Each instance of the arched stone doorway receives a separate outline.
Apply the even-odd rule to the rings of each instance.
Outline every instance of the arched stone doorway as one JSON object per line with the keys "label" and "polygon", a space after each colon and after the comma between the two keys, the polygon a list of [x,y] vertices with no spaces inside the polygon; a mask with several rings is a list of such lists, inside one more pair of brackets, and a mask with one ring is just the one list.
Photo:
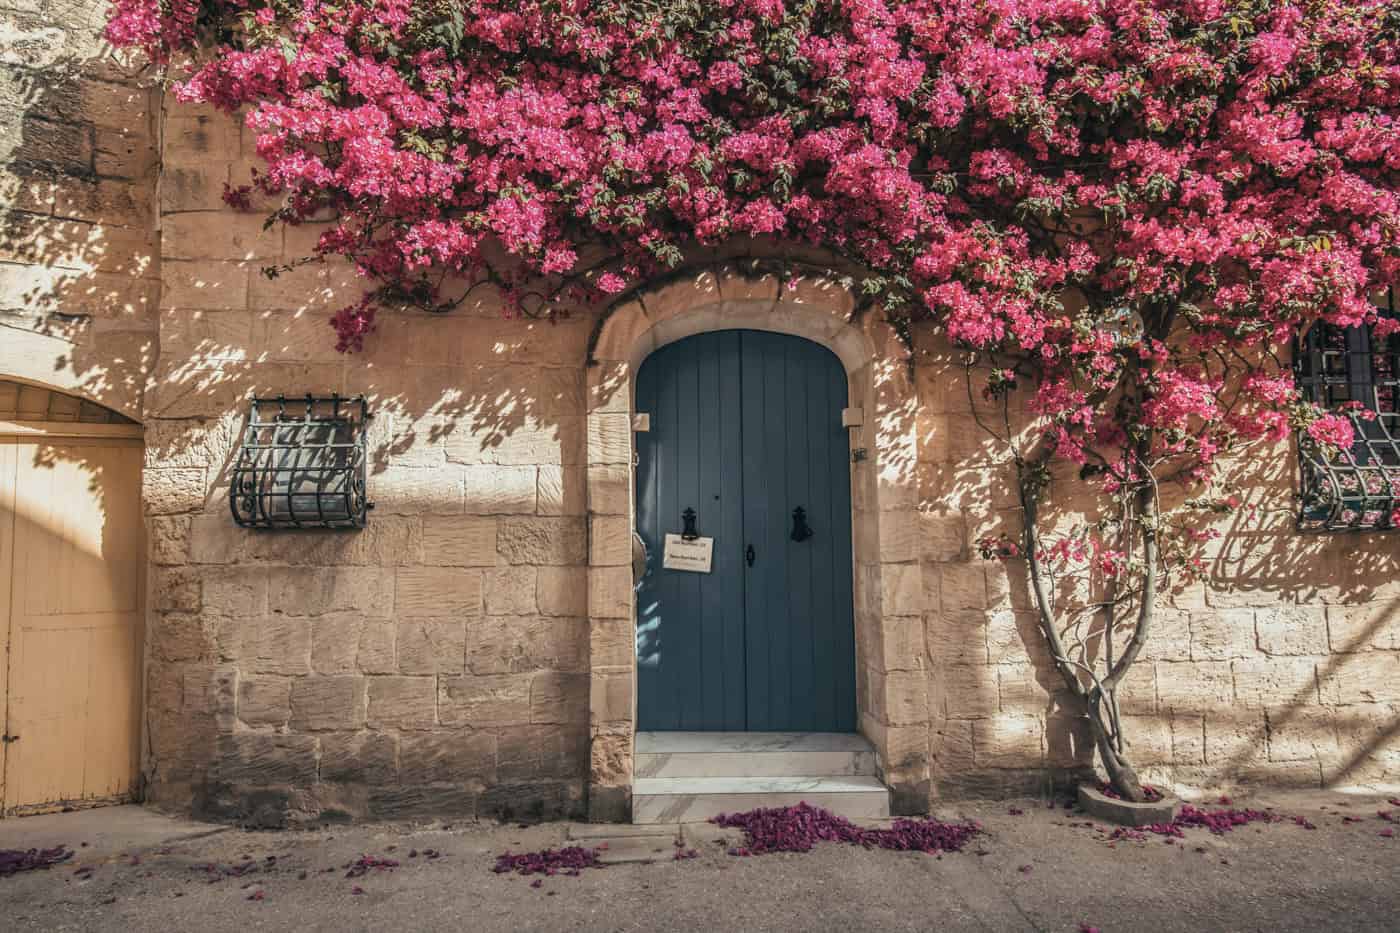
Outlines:
{"label": "arched stone doorway", "polygon": [[8,666],[0,669],[0,722],[6,723],[1,765],[4,815],[128,800],[136,790],[139,765],[142,654],[144,625],[145,550],[141,500],[142,427],[130,419],[85,399],[34,384],[0,379],[0,656],[8,656]]}
{"label": "arched stone doorway", "polygon": [[631,541],[635,518],[633,417],[636,412],[634,376],[649,353],[692,335],[730,328],[800,336],[834,352],[845,370],[854,424],[849,431],[857,728],[874,746],[897,812],[925,808],[928,797],[927,745],[897,742],[909,685],[885,668],[883,653],[922,638],[923,585],[914,547],[916,489],[914,403],[907,346],[877,311],[857,316],[854,298],[844,286],[827,278],[801,278],[780,282],[775,275],[746,276],[733,267],[720,267],[662,286],[612,310],[597,331],[588,370],[587,503],[589,518],[590,724],[591,758],[588,807],[594,820],[623,820],[629,817],[637,714],[636,615],[631,566]]}

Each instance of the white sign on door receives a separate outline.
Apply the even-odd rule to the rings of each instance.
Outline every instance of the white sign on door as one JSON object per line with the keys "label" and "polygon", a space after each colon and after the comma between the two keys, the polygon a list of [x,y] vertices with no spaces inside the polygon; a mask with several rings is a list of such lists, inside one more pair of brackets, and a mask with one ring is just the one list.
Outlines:
{"label": "white sign on door", "polygon": [[713,545],[713,538],[701,537],[688,540],[677,534],[666,534],[664,539],[663,562],[663,569],[705,573],[711,573]]}

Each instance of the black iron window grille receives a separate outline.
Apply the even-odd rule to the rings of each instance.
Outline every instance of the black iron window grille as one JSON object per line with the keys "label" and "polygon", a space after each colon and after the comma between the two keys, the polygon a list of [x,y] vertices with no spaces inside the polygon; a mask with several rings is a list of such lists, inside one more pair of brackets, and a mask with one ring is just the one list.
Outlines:
{"label": "black iron window grille", "polygon": [[[1301,503],[1297,526],[1301,532],[1382,531],[1400,527],[1400,386],[1400,334],[1379,336],[1368,326],[1342,328],[1318,322],[1296,342],[1294,358],[1295,378],[1304,399],[1324,408],[1348,414],[1356,438],[1351,448],[1330,459],[1307,434],[1299,434],[1300,491]],[[1390,289],[1381,304],[1381,317],[1397,318],[1395,289]]]}
{"label": "black iron window grille", "polygon": [[230,501],[234,521],[240,526],[256,528],[363,528],[371,504],[366,499],[366,426],[370,417],[364,397],[351,398],[307,396],[300,398],[253,398],[245,432],[232,473]]}

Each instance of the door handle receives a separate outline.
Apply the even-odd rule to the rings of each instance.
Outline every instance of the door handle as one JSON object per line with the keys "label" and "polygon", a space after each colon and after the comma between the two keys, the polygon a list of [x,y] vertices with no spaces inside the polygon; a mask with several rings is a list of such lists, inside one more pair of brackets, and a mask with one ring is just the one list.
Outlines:
{"label": "door handle", "polygon": [[793,529],[790,536],[794,542],[802,542],[812,537],[814,533],[808,524],[805,509],[801,505],[793,509]]}
{"label": "door handle", "polygon": [[745,554],[745,560],[748,567],[753,567],[756,557],[755,549],[751,543],[747,547]]}

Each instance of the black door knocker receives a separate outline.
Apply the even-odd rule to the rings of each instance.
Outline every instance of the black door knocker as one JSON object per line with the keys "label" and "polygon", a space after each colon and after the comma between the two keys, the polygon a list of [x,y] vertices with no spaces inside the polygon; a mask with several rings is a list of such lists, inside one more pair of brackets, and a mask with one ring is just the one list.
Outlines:
{"label": "black door knocker", "polygon": [[814,533],[808,524],[805,509],[799,506],[793,510],[793,528],[790,539],[796,542],[802,542],[812,537]]}
{"label": "black door knocker", "polygon": [[683,524],[682,539],[688,541],[694,540],[700,537],[697,527],[697,514],[693,508],[688,507],[682,512]]}

